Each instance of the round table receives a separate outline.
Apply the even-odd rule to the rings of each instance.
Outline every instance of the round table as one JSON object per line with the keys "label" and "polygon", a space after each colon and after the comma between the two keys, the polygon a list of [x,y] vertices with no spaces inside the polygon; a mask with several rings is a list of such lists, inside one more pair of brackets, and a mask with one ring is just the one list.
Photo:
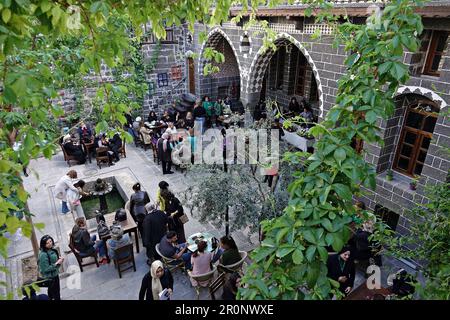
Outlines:
{"label": "round table", "polygon": [[[207,246],[206,251],[211,252],[215,251],[218,246],[218,240],[211,234],[207,232],[199,232],[189,236],[186,242],[187,247],[189,251],[194,252],[197,250],[197,243],[199,240],[203,240],[207,242]],[[213,243],[216,244],[216,247],[213,247]]]}

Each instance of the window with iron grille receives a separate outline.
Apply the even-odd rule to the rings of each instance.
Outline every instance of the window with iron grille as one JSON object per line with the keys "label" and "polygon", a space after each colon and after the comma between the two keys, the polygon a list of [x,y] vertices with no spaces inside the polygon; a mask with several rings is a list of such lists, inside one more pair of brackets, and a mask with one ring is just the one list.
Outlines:
{"label": "window with iron grille", "polygon": [[[153,44],[157,42],[157,38],[154,35],[151,29],[147,27],[144,27],[144,35],[142,38],[142,44]],[[174,43],[174,38],[173,29],[166,29],[166,36],[164,39],[160,39],[161,43],[166,43],[166,44],[170,43]]]}
{"label": "window with iron grille", "polygon": [[158,87],[163,87],[168,86],[169,82],[168,81],[168,74],[166,73],[160,73],[157,75],[158,83]]}
{"label": "window with iron grille", "polygon": [[286,51],[285,46],[281,47],[276,51],[271,59],[270,64],[270,82],[274,87],[272,88],[276,90],[280,90],[283,88],[284,70],[284,64],[286,57]]}
{"label": "window with iron grille", "polygon": [[399,216],[398,214],[378,204],[376,204],[374,212],[376,216],[377,216],[387,225],[394,231],[395,231],[398,224]]}
{"label": "window with iron grille", "polygon": [[171,69],[171,78],[174,80],[181,80],[182,76],[182,70],[181,66],[173,66]]}
{"label": "window with iron grille", "polygon": [[436,125],[438,108],[430,101],[424,100],[417,100],[409,105],[407,109],[394,163],[393,168],[402,173],[412,176],[421,174],[424,164],[428,149],[430,145],[435,125]]}
{"label": "window with iron grille", "polygon": [[426,60],[423,73],[427,75],[439,76],[440,72],[440,68],[441,60],[447,46],[447,41],[449,33],[446,31],[442,31],[432,30],[431,40],[428,49]]}

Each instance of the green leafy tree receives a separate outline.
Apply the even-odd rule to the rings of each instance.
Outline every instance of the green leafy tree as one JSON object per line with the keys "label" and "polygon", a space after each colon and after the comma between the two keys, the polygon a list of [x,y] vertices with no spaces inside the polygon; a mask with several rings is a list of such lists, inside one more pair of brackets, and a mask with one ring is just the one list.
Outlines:
{"label": "green leafy tree", "polygon": [[[250,255],[254,262],[248,269],[243,279],[244,287],[239,289],[239,298],[244,299],[328,299],[336,290],[338,284],[327,277],[327,245],[339,252],[350,236],[349,225],[355,212],[351,198],[362,194],[361,186],[375,189],[375,171],[350,145],[354,136],[370,143],[382,143],[378,133],[377,118],[388,118],[394,111],[393,97],[399,85],[408,79],[407,67],[402,63],[404,48],[414,52],[418,45],[417,35],[423,30],[420,16],[414,13],[414,7],[420,2],[405,0],[396,0],[386,5],[378,22],[372,16],[365,25],[357,25],[347,22],[336,26],[336,44],[343,43],[346,50],[353,53],[346,59],[347,72],[338,82],[336,105],[328,112],[324,121],[310,130],[317,140],[314,153],[307,158],[305,172],[297,172],[295,181],[289,186],[290,201],[282,216],[263,222],[264,242]],[[298,152],[297,159],[306,155]],[[330,18],[324,14],[323,19]]]}

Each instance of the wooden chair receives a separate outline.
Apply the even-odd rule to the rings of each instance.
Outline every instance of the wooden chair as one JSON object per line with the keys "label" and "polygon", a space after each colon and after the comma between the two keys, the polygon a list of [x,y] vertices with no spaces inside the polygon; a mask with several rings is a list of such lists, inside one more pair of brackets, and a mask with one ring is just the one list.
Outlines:
{"label": "wooden chair", "polygon": [[126,158],[126,148],[125,144],[126,146],[125,142],[122,142],[122,146],[118,149],[119,154],[123,156],[123,158]]}
{"label": "wooden chair", "polygon": [[227,273],[223,272],[210,284],[209,288],[209,292],[212,300],[216,300],[215,295],[215,294],[224,284],[226,280],[226,274]]}
{"label": "wooden chair", "polygon": [[217,270],[217,269],[214,265],[214,268],[209,272],[204,274],[196,275],[192,275],[191,271],[188,271],[188,273],[189,277],[196,281],[197,281],[197,285],[195,286],[194,287],[196,291],[197,296],[197,300],[199,300],[200,292],[200,288],[204,285],[202,285],[198,282],[207,282],[207,285],[205,286],[209,287],[211,283],[214,278],[215,273]]}
{"label": "wooden chair", "polygon": [[96,160],[97,164],[101,170],[101,164],[103,163],[107,163],[109,167],[110,165],[109,156],[108,149],[109,151],[108,147],[98,147],[96,150]]}
{"label": "wooden chair", "polygon": [[[79,251],[75,248],[72,235],[71,233],[69,236],[69,247],[74,254],[76,258],[80,268],[80,271],[83,272],[83,266],[86,266],[91,265],[95,263],[98,269],[99,265],[96,252],[95,250],[92,254],[84,256],[81,256]],[[95,260],[88,263],[83,264],[83,259],[88,258],[90,257],[93,257],[94,259]]]}
{"label": "wooden chair", "polygon": [[[133,248],[133,244],[131,243],[124,246],[114,249],[114,264],[117,269],[118,269],[119,277],[122,278],[122,272],[128,270],[132,268],[134,269],[134,272],[136,272],[136,266],[134,256]],[[117,257],[125,255],[127,253],[128,253],[127,257],[122,259],[118,259]],[[121,266],[125,264],[130,264],[129,266],[124,269],[121,269]]]}
{"label": "wooden chair", "polygon": [[175,259],[167,257],[166,257],[160,252],[159,248],[159,244],[156,244],[155,248],[158,255],[161,256],[163,264],[164,264],[167,269],[172,272],[174,270],[181,267],[184,271],[184,261],[180,259],[180,260]]}
{"label": "wooden chair", "polygon": [[78,164],[78,161],[75,156],[68,155],[65,149],[63,144],[60,144],[60,146],[63,152],[64,157],[64,161],[66,161],[70,168],[70,165],[71,167],[70,161],[76,161]]}
{"label": "wooden chair", "polygon": [[218,264],[218,270],[222,272],[232,273],[238,271],[242,269],[243,264],[247,258],[248,255],[247,252],[243,251],[239,251],[241,258],[242,259],[235,263],[230,265],[226,265]]}

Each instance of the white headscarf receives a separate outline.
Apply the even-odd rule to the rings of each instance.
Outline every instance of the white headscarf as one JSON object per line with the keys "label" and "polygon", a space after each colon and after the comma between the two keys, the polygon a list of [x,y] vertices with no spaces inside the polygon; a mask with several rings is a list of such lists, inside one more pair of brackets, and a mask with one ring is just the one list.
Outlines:
{"label": "white headscarf", "polygon": [[163,290],[160,279],[156,276],[156,271],[160,268],[164,269],[163,263],[159,260],[155,260],[152,264],[151,267],[152,287],[152,295],[154,300],[159,300],[159,293],[163,291]]}
{"label": "white headscarf", "polygon": [[165,132],[162,136],[163,142],[163,150],[165,151],[167,150],[167,146],[168,140],[170,136],[169,133]]}

